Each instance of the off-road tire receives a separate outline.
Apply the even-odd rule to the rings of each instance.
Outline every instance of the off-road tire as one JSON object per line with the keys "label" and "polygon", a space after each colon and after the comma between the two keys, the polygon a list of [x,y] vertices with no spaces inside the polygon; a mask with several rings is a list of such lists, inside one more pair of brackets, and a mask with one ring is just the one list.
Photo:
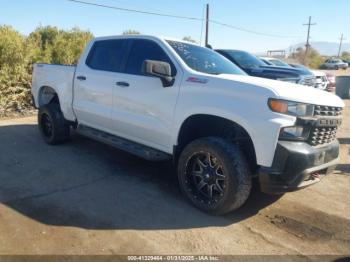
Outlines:
{"label": "off-road tire", "polygon": [[[52,103],[46,105],[39,108],[38,117],[38,126],[42,137],[47,144],[53,145],[60,144],[65,142],[69,139],[70,133],[70,125],[65,119],[59,105],[60,104]],[[50,125],[51,129],[47,127]]]}
{"label": "off-road tire", "polygon": [[[180,156],[178,163],[178,178],[180,187],[182,192],[190,201],[193,205],[205,212],[217,215],[221,215],[237,209],[245,203],[251,191],[252,181],[249,167],[245,157],[238,146],[220,137],[207,137],[198,139],[192,142],[185,147]],[[211,155],[216,157],[211,159],[213,159],[222,165],[222,173],[225,174],[225,179],[221,187],[223,191],[218,194],[220,194],[219,199],[205,201],[207,200],[199,190],[193,181],[194,177],[189,173],[200,172],[191,170],[191,161],[194,156],[209,153],[209,160]],[[213,175],[217,174],[217,169]],[[199,180],[203,179],[199,176]]]}

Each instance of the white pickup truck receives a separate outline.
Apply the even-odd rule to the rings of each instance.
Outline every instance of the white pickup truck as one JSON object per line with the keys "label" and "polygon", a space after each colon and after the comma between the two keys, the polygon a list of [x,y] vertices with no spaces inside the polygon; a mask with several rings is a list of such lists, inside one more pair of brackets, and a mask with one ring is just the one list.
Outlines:
{"label": "white pickup truck", "polygon": [[323,176],[333,171],[338,161],[339,145],[336,139],[336,131],[341,122],[341,112],[344,105],[343,101],[335,95],[295,84],[248,76],[228,60],[213,50],[185,42],[150,36],[113,36],[93,39],[87,47],[76,66],[66,66],[42,64],[34,64],[32,95],[38,112],[38,126],[43,139],[49,144],[57,144],[67,141],[72,129],[83,135],[106,143],[149,160],[162,161],[172,159],[177,170],[180,187],[186,197],[198,208],[214,214],[223,214],[239,208],[247,199],[250,193],[253,179],[257,179],[263,192],[272,193],[282,193],[305,187],[319,181]]}

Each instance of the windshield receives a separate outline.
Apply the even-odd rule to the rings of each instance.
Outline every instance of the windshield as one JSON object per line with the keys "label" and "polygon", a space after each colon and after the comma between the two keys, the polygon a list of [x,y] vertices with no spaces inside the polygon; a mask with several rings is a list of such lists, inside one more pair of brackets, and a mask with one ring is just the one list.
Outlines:
{"label": "windshield", "polygon": [[270,59],[269,61],[275,65],[278,66],[286,67],[290,67],[288,64],[280,60],[276,59]]}
{"label": "windshield", "polygon": [[194,45],[181,42],[173,41],[167,41],[170,45],[188,66],[192,69],[196,71],[204,73],[217,75],[222,74],[227,74],[246,75],[243,71],[228,60],[219,54],[210,49]]}
{"label": "windshield", "polygon": [[275,65],[273,64],[267,60],[266,60],[262,58],[260,59],[267,65]]}
{"label": "windshield", "polygon": [[249,53],[244,51],[228,50],[223,50],[224,53],[228,56],[232,58],[240,67],[249,69],[252,68],[257,68],[261,66],[266,66],[266,64],[255,56]]}

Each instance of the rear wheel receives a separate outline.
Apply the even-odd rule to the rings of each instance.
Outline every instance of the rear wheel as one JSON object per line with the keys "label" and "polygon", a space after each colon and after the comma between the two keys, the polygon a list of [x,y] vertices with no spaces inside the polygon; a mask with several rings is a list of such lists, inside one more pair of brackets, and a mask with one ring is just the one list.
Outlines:
{"label": "rear wheel", "polygon": [[68,122],[64,118],[63,113],[62,113],[58,104],[49,104],[44,106],[39,109],[38,118],[38,126],[41,134],[45,142],[52,145],[57,144],[63,143],[69,139],[70,130],[70,126]]}
{"label": "rear wheel", "polygon": [[178,165],[178,178],[181,189],[186,197],[198,208],[206,212],[214,214],[224,214],[237,209],[244,204],[250,194],[251,186],[251,177],[249,168],[245,157],[237,146],[221,138],[215,137],[209,137],[196,140],[191,143],[185,148],[181,154]]}
{"label": "rear wheel", "polygon": [[337,66],[335,66],[334,69],[337,70],[340,68]]}

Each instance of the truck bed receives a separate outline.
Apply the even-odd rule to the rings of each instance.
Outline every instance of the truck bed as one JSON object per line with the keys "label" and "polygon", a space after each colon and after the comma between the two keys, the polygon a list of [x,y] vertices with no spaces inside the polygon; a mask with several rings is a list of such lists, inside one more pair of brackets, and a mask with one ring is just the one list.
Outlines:
{"label": "truck bed", "polygon": [[[38,95],[45,90],[49,90],[46,88],[54,87],[59,97],[62,98],[60,102],[62,111],[64,115],[67,120],[74,120],[74,113],[72,109],[74,76],[75,74],[76,66],[65,65],[61,65],[45,64],[42,63],[38,64],[34,64],[33,69],[32,94],[34,98],[42,97],[44,99],[49,99],[50,94],[42,96]],[[38,107],[43,103],[39,99],[35,99],[35,106]]]}

